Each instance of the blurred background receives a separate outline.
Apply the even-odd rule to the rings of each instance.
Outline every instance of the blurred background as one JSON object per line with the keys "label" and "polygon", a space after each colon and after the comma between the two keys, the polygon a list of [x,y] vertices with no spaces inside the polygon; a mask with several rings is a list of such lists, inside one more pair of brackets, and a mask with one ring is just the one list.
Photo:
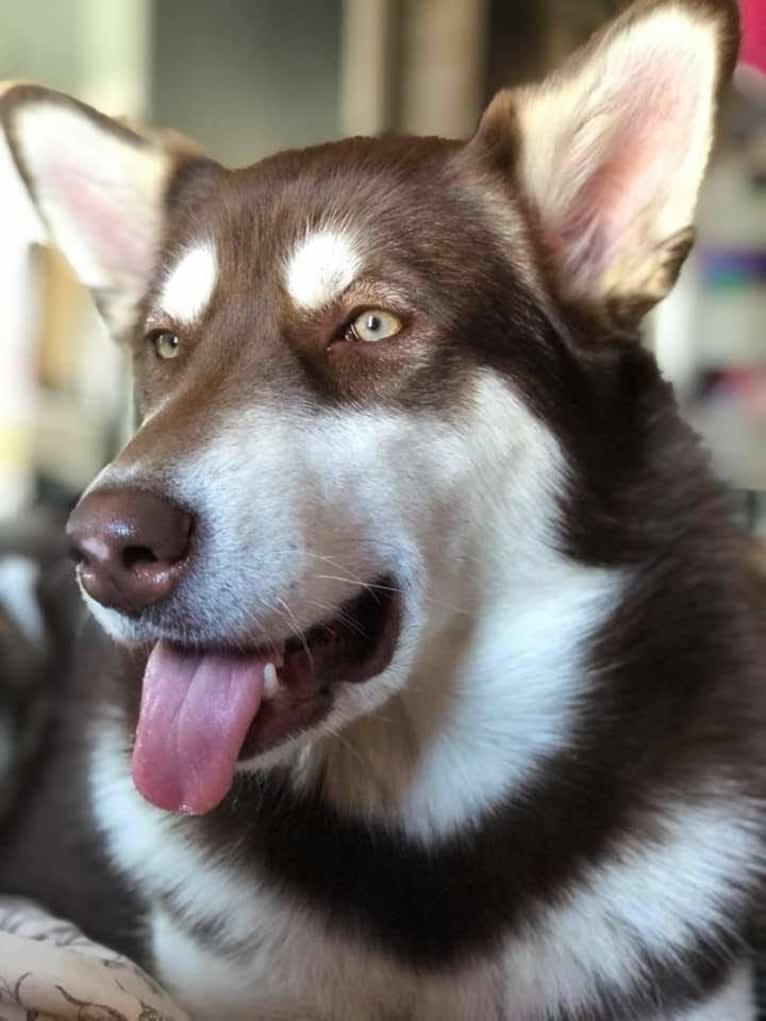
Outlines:
{"label": "blurred background", "polygon": [[[393,130],[461,136],[471,134],[483,105],[499,86],[527,81],[554,65],[624,4],[617,0],[71,0],[0,0],[0,79],[28,78],[71,93],[111,114],[136,117],[177,128],[199,139],[213,155],[230,164],[248,163],[276,149],[305,145],[342,135]],[[646,342],[654,347],[664,372],[675,383],[685,413],[709,443],[720,472],[740,491],[752,527],[766,536],[766,149],[766,0],[742,0],[748,30],[736,82],[723,111],[721,136],[699,210],[699,244],[675,292],[647,324]],[[86,294],[78,288],[62,259],[49,248],[0,139],[0,520],[39,504],[67,507],[113,452],[127,428],[128,384],[120,353],[106,337]]]}

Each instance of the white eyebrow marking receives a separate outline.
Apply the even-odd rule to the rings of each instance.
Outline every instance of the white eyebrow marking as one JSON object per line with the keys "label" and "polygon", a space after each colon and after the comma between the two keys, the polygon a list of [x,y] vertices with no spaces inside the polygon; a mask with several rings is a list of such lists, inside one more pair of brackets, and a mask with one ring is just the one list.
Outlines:
{"label": "white eyebrow marking", "polygon": [[289,258],[286,269],[286,281],[288,293],[298,307],[309,310],[318,310],[340,294],[354,279],[361,267],[360,255],[346,234],[332,229],[323,229],[308,234],[298,243]]}
{"label": "white eyebrow marking", "polygon": [[215,249],[211,242],[205,241],[188,248],[168,274],[162,286],[158,300],[158,305],[161,311],[180,323],[190,325],[201,318],[211,299],[217,283],[218,267]]}

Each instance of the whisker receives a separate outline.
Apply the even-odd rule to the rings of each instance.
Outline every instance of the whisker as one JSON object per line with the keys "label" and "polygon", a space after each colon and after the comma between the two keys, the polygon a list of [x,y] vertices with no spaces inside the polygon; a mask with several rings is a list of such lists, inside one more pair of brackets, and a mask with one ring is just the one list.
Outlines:
{"label": "whisker", "polygon": [[[284,608],[283,616],[285,616],[291,629],[300,642],[305,652],[313,672],[314,666],[314,662],[304,633],[293,613],[284,599],[280,598],[276,601]],[[274,607],[279,613],[278,607]]]}
{"label": "whisker", "polygon": [[374,592],[395,592],[400,593],[402,590],[400,586],[388,585],[372,582],[368,582],[349,576],[345,577],[337,575],[321,574],[317,574],[313,576],[319,580],[330,580],[359,585],[374,594]]}
{"label": "whisker", "polygon": [[346,627],[354,631],[362,637],[366,637],[366,632],[350,614],[343,610],[339,611],[337,607],[315,599],[309,599],[311,605],[318,607],[332,616],[334,620],[338,620]]}
{"label": "whisker", "polygon": [[[365,582],[361,580],[334,575],[324,574],[317,574],[312,576],[318,580],[326,580],[358,585],[366,589],[373,595],[378,592],[401,594],[403,590],[400,586]],[[431,596],[427,596],[425,601],[434,606],[442,607],[462,616],[470,616],[470,611],[446,601],[437,599]]]}

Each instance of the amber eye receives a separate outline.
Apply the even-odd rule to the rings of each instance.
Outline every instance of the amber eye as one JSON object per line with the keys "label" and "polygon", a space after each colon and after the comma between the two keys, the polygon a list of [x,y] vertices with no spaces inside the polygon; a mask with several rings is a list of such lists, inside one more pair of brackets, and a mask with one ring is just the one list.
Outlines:
{"label": "amber eye", "polygon": [[148,336],[148,340],[152,345],[158,358],[164,360],[168,360],[176,358],[180,352],[180,346],[181,342],[179,337],[170,331],[162,330],[154,330]]}
{"label": "amber eye", "polygon": [[396,335],[401,331],[403,325],[400,319],[391,313],[378,309],[365,310],[348,325],[345,335],[346,339],[354,341],[373,342],[384,340]]}

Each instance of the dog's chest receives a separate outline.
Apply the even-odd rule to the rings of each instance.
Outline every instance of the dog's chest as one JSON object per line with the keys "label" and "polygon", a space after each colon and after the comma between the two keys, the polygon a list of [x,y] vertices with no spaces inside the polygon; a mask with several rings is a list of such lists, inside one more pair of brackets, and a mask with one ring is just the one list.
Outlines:
{"label": "dog's chest", "polygon": [[491,964],[429,977],[399,965],[387,954],[367,949],[359,939],[347,938],[342,927],[329,926],[330,915],[311,907],[297,895],[281,891],[252,868],[245,873],[232,866],[230,854],[207,850],[188,836],[189,821],[156,810],[137,795],[126,767],[119,730],[111,731],[105,724],[95,745],[90,776],[94,811],[115,864],[136,883],[151,908],[147,919],[154,973],[198,1021],[361,1021],[495,1021],[506,1017],[497,1010],[500,982]]}
{"label": "dog's chest", "polygon": [[[385,958],[331,935],[308,913],[265,894],[259,900],[257,915],[246,917],[231,905],[232,913],[219,929],[193,934],[160,908],[152,913],[150,927],[156,969],[165,984],[187,1008],[195,1021],[446,1021],[527,1021],[543,1017],[606,1016],[597,997],[582,999],[586,986],[567,945],[556,946],[554,955],[532,941],[513,941],[497,959],[438,976],[406,971]],[[672,1014],[673,1021],[752,1021],[755,1012],[750,971],[742,965],[706,1003]],[[573,997],[570,1012],[559,1013],[568,988]],[[670,1021],[670,1013],[651,1013],[651,1021]],[[626,948],[617,948],[625,966],[630,965]],[[582,931],[581,955],[586,957],[587,934]],[[587,970],[597,971],[595,960]]]}
{"label": "dog's chest", "polygon": [[[217,843],[202,842],[195,821],[171,816],[146,804],[134,791],[123,753],[115,754],[116,735],[103,726],[93,755],[91,777],[95,811],[116,864],[135,881],[152,908],[148,920],[157,975],[197,1018],[207,1021],[361,1021],[528,1021],[569,1009],[571,1016],[600,1017],[601,989],[609,988],[613,997],[627,996],[643,966],[672,954],[680,961],[696,947],[692,933],[717,932],[738,914],[738,888],[731,877],[744,874],[759,849],[758,838],[744,822],[744,808],[732,802],[707,807],[695,805],[667,807],[661,840],[629,842],[616,854],[590,868],[558,898],[550,898],[518,925],[499,931],[493,958],[466,952],[462,969],[450,968],[447,949],[439,969],[403,965],[406,944],[397,953],[374,949],[373,929],[361,930],[348,910],[345,915],[252,861],[246,869],[237,858],[238,835]],[[339,854],[325,859],[328,883],[353,880],[353,860]],[[371,873],[364,886],[386,879]],[[438,942],[443,933],[431,925],[432,937]],[[442,891],[449,902],[450,886],[445,882]]]}
{"label": "dog's chest", "polygon": [[151,928],[155,966],[162,981],[199,1021],[355,1021],[363,1018],[378,1021],[499,1021],[508,1017],[500,1008],[499,984],[491,968],[475,967],[457,974],[428,978],[407,972],[378,955],[331,936],[302,911],[285,905],[276,911],[267,897],[253,921],[251,939],[237,947],[225,941],[232,934],[222,929],[207,939],[196,937],[161,909],[152,913]]}

